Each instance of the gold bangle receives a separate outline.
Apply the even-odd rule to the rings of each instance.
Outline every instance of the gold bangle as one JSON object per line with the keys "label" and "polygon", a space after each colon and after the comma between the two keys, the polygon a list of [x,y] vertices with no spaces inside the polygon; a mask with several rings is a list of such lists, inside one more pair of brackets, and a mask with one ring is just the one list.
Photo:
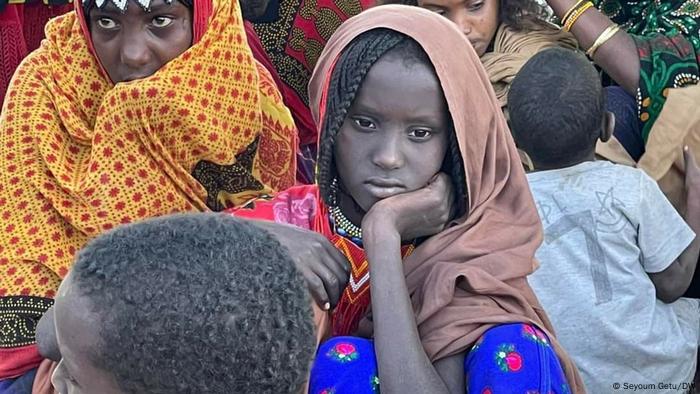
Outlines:
{"label": "gold bangle", "polygon": [[569,32],[580,16],[586,11],[594,6],[592,2],[588,0],[583,6],[579,8],[575,11],[574,12],[566,22],[564,26],[564,31]]}
{"label": "gold bangle", "polygon": [[578,0],[563,16],[561,19],[561,25],[563,26],[574,11],[580,7],[586,0]]}
{"label": "gold bangle", "polygon": [[586,51],[586,55],[592,58],[597,50],[608,41],[620,30],[620,26],[616,24],[612,24],[605,29],[598,37],[590,48]]}

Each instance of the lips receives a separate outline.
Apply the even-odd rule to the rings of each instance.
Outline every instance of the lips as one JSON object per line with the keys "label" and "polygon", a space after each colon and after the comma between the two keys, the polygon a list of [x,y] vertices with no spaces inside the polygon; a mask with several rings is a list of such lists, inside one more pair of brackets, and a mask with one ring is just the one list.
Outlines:
{"label": "lips", "polygon": [[405,186],[399,181],[394,179],[378,178],[369,178],[365,183],[366,187],[370,194],[379,199],[383,199],[405,192]]}

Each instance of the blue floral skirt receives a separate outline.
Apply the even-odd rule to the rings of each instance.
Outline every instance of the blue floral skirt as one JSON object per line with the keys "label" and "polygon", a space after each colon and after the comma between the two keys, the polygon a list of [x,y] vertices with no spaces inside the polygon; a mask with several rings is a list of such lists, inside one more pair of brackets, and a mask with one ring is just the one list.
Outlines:
{"label": "blue floral skirt", "polygon": [[[475,343],[465,358],[464,367],[466,379],[466,393],[489,394],[511,393],[534,394],[560,394],[571,393],[558,358],[552,348],[546,335],[534,326],[523,324],[507,324],[491,328]],[[381,392],[373,341],[367,339],[354,337],[334,337],[320,346],[311,372],[309,390],[309,394],[360,394]]]}

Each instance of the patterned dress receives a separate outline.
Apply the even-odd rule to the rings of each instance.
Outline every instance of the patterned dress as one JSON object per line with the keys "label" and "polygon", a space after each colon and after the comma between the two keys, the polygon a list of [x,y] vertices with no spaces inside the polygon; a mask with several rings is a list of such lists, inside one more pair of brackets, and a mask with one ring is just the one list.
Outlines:
{"label": "patterned dress", "polygon": [[[519,323],[499,325],[488,330],[472,347],[465,358],[464,367],[466,378],[465,392],[479,394],[517,393],[532,394],[567,394],[571,392],[558,359],[544,333],[532,325]],[[309,394],[368,394],[380,392],[380,383],[373,340],[355,337],[333,337],[319,347],[310,377]]]}
{"label": "patterned dress", "polygon": [[615,0],[594,0],[595,5],[616,23],[620,24],[633,38],[637,46],[640,59],[640,76],[637,97],[638,114],[642,138],[646,142],[652,127],[661,112],[670,88],[678,88],[698,83],[700,79],[700,36],[699,32],[700,0],[639,0],[635,1]]}
{"label": "patterned dress", "polygon": [[[331,315],[332,337],[320,345],[311,371],[309,383],[309,394],[361,394],[378,393],[380,389],[376,356],[373,340],[357,336],[359,322],[366,314],[371,302],[369,263],[363,249],[353,240],[340,235],[329,214],[329,209],[320,198],[318,187],[313,184],[293,187],[273,196],[265,196],[225,212],[238,217],[289,224],[319,233],[326,237],[350,262],[350,279],[335,309]],[[567,394],[571,392],[558,357],[551,346],[549,339],[541,330],[530,324],[517,323],[497,325],[487,330],[468,351],[464,363],[466,379],[465,392],[483,394],[505,393],[552,394]],[[414,251],[413,245],[402,247],[401,253],[404,258]]]}

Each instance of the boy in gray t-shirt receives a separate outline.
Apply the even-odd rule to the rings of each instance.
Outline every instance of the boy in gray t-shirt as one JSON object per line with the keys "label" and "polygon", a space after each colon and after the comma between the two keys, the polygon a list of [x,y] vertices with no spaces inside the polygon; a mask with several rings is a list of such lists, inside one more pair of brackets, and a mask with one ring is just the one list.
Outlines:
{"label": "boy in gray t-shirt", "polygon": [[653,180],[640,170],[595,160],[595,145],[598,139],[608,140],[614,126],[614,117],[605,111],[604,96],[598,75],[588,60],[576,52],[551,48],[536,55],[522,69],[512,84],[509,99],[510,120],[516,142],[528,155],[535,169],[528,177],[544,228],[545,240],[536,255],[542,266],[528,279],[553,323],[559,339],[576,363],[590,393],[632,392],[677,393],[688,391],[695,372],[700,320],[697,300],[680,298],[689,285],[698,261],[700,242],[694,235],[700,230],[700,171],[689,152],[685,152],[688,193],[687,224],[670,204]]}

